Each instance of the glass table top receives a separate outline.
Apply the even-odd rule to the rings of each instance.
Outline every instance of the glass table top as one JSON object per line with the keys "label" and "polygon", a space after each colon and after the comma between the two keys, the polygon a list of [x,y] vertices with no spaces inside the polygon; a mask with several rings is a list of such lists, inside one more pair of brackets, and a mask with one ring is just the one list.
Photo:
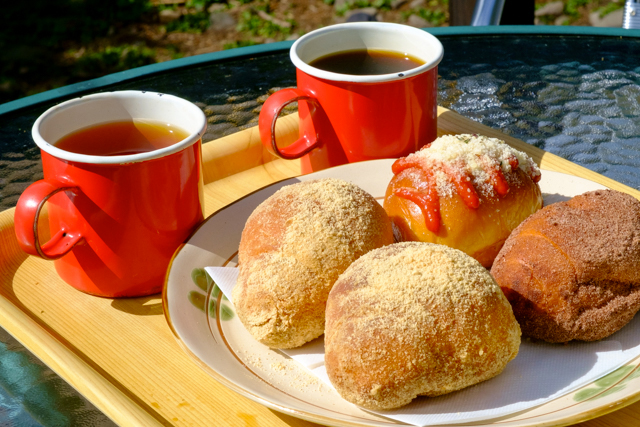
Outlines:
{"label": "glass table top", "polygon": [[[640,38],[564,35],[521,35],[438,36],[445,47],[445,56],[439,67],[439,104],[450,109],[635,188],[640,189],[640,173],[635,162],[640,156]],[[193,101],[205,111],[210,122],[204,142],[256,125],[261,105],[269,94],[282,87],[295,86],[295,70],[288,57],[288,49],[271,53],[238,59],[230,59],[143,77],[99,89],[100,91],[134,89],[171,93]],[[41,177],[38,152],[30,136],[31,125],[39,114],[55,102],[49,102],[0,116],[0,210],[11,207],[29,183]]]}

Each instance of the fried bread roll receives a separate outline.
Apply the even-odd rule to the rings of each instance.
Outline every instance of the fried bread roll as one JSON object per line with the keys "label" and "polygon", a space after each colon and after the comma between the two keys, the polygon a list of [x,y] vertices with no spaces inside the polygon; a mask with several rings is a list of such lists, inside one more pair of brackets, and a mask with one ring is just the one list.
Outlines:
{"label": "fried bread roll", "polygon": [[572,340],[594,341],[602,339],[617,331],[630,321],[640,308],[640,269],[638,265],[640,258],[640,202],[631,196],[614,190],[602,190],[579,195],[568,201],[549,205],[527,219],[509,237],[494,263],[491,272],[512,305],[524,335],[550,342],[566,342]]}
{"label": "fried bread roll", "polygon": [[435,140],[430,146],[397,161],[393,165],[394,176],[388,186],[383,206],[393,222],[397,241],[420,241],[441,244],[461,250],[476,259],[485,267],[489,267],[511,231],[524,219],[542,207],[542,196],[538,185],[540,170],[530,157],[499,140],[475,135],[446,135]]}
{"label": "fried bread roll", "polygon": [[355,261],[340,277],[331,291],[327,303],[325,337],[325,366],[331,382],[344,399],[363,407],[376,410],[397,408],[406,404],[419,395],[436,396],[464,388],[498,375],[518,353],[520,342],[520,330],[506,298],[487,270],[475,260],[462,252],[445,246],[418,242],[403,242],[374,250]]}
{"label": "fried bread roll", "polygon": [[299,346],[322,335],[324,331],[326,298],[336,279],[354,260],[371,250],[393,242],[390,220],[381,206],[372,196],[353,184],[335,179],[324,179],[285,186],[258,206],[248,219],[242,234],[239,249],[239,277],[232,296],[240,320],[256,340],[272,348],[291,348]]}

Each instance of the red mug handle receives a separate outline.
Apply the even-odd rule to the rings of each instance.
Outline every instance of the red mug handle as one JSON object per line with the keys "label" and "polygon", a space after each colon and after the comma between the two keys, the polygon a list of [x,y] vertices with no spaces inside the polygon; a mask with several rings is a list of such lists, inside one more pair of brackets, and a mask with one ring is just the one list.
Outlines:
{"label": "red mug handle", "polygon": [[263,105],[259,117],[259,129],[262,143],[271,153],[281,158],[289,160],[299,158],[320,146],[317,133],[311,134],[304,133],[298,140],[286,147],[280,149],[277,145],[275,132],[276,122],[280,113],[285,106],[294,102],[303,101],[308,103],[310,114],[320,106],[317,99],[309,95],[305,92],[299,89],[293,88],[286,88],[278,91],[272,94]]}
{"label": "red mug handle", "polygon": [[63,191],[78,195],[79,191],[78,187],[62,187],[51,183],[45,180],[39,180],[32,184],[23,192],[18,201],[14,215],[14,221],[16,236],[19,244],[23,251],[29,254],[49,260],[55,260],[67,254],[84,236],[80,232],[63,228],[55,232],[49,241],[41,245],[38,234],[38,222],[41,210],[47,200],[56,194]]}

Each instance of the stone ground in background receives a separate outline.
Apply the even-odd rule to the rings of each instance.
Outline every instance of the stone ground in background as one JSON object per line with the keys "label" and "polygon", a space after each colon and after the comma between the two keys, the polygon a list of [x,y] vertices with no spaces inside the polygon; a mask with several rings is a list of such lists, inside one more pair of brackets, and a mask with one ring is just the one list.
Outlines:
{"label": "stone ground in background", "polygon": [[[583,8],[580,18],[572,22],[571,17],[565,14],[565,5],[566,1],[558,0],[553,0],[545,3],[536,1],[537,8],[535,14],[535,21],[536,25],[546,24],[557,25],[568,25],[572,24],[587,25],[597,27],[621,27],[623,20],[623,9],[621,8],[607,13],[603,13],[595,8]],[[623,5],[623,0],[619,0],[619,5]]]}
{"label": "stone ground in background", "polygon": [[[321,27],[350,20],[372,20],[401,23],[420,28],[436,26],[447,26],[449,21],[447,0],[219,0],[204,10],[184,6],[204,2],[181,0],[149,0],[158,4],[136,22],[125,26],[114,24],[107,36],[84,43],[78,40],[66,40],[50,53],[51,57],[46,67],[28,62],[20,66],[21,56],[17,56],[8,77],[0,75],[0,103],[7,102],[21,97],[115,72],[129,67],[218,51],[228,48],[295,39],[301,35]],[[536,22],[545,25],[621,26],[623,0],[535,0],[537,10]],[[585,1],[586,5],[572,11],[570,5]],[[600,16],[603,7],[610,11],[618,7],[616,11]],[[205,26],[206,30],[198,32],[194,29]],[[374,4],[387,5],[376,8]]]}

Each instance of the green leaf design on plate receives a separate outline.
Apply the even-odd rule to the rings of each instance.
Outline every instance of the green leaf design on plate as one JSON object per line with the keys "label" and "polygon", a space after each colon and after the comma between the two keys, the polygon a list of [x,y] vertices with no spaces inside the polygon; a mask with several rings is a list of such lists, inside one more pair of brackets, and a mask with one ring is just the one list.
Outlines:
{"label": "green leaf design on plate", "polygon": [[212,281],[210,277],[203,268],[194,268],[191,273],[191,278],[195,285],[204,291],[207,292],[212,283]]}
{"label": "green leaf design on plate", "polygon": [[214,288],[212,290],[212,298],[213,298],[217,299],[219,294],[220,294],[221,290],[220,289],[215,282],[211,282],[214,284]]}
{"label": "green leaf design on plate", "polygon": [[579,391],[573,396],[574,401],[580,402],[588,399],[592,397],[598,393],[603,390],[600,388],[588,388]]}
{"label": "green leaf design on plate", "polygon": [[[191,278],[194,284],[203,291],[206,292],[211,288],[211,295],[208,313],[210,317],[216,318],[217,302],[218,298],[221,292],[220,288],[215,283],[203,268],[194,268],[191,273]],[[204,312],[205,310],[206,296],[197,291],[191,291],[188,295],[188,299],[195,307]],[[224,303],[221,307],[220,317],[222,321],[232,320],[235,314],[232,307]],[[228,301],[227,297],[223,293],[222,298],[223,301]]]}
{"label": "green leaf design on plate", "polygon": [[216,300],[212,298],[210,299],[209,310],[209,316],[213,318],[215,318],[216,314],[216,306],[217,308]]}
{"label": "green leaf design on plate", "polygon": [[222,304],[221,307],[221,312],[220,314],[221,320],[226,321],[233,319],[234,315],[234,312],[232,308],[226,304]]}
{"label": "green leaf design on plate", "polygon": [[637,365],[636,367],[636,370],[631,373],[628,378],[628,380],[629,380],[640,377],[640,368],[639,370]]}
{"label": "green leaf design on plate", "polygon": [[594,386],[595,385],[603,388],[608,387],[616,383],[621,379],[631,372],[636,366],[631,366],[627,365],[622,367],[611,373],[601,378],[594,382]]}
{"label": "green leaf design on plate", "polygon": [[[626,365],[607,375],[599,379],[592,384],[596,387],[591,387],[578,391],[573,397],[574,401],[580,402],[591,398],[598,399],[609,395],[619,391],[625,388],[628,381],[639,376],[640,376],[640,370],[637,365]],[[613,387],[607,390],[607,388],[612,386],[620,381],[620,383]]]}
{"label": "green leaf design on plate", "polygon": [[[221,290],[212,280],[214,287],[212,291],[212,298],[216,298],[216,300],[221,292]],[[222,297],[223,300],[228,301],[229,301],[226,295],[223,294]]]}
{"label": "green leaf design on plate", "polygon": [[196,291],[191,291],[188,295],[189,300],[195,307],[204,312],[206,310],[204,310],[206,298],[205,296]]}
{"label": "green leaf design on plate", "polygon": [[619,391],[625,388],[627,386],[623,384],[620,385],[618,385],[604,392],[600,395],[599,395],[595,398],[598,399],[609,395]]}

